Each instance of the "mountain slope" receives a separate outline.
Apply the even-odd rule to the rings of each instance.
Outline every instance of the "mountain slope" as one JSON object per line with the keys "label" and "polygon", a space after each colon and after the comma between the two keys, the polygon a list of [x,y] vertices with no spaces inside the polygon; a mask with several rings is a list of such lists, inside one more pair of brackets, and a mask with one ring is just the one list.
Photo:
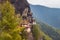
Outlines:
{"label": "mountain slope", "polygon": [[[33,17],[35,17],[35,19],[36,19],[37,23],[39,23],[40,26],[39,26],[41,31],[43,32],[54,40],[60,40],[60,33],[59,32],[60,30],[59,31],[56,29],[54,27],[59,28],[60,29],[60,25],[59,24],[60,24],[60,18],[59,18],[60,16],[59,15],[60,15],[60,9],[57,9],[57,8],[48,8],[48,7],[41,6],[41,5],[39,6],[39,5],[30,5],[31,9],[33,13]],[[51,27],[50,25],[52,25]],[[55,26],[53,27],[53,26]],[[49,25],[48,25],[49,24]]]}
{"label": "mountain slope", "polygon": [[60,29],[55,30],[60,34]]}
{"label": "mountain slope", "polygon": [[48,35],[43,32],[40,27],[41,26],[37,24],[33,26],[32,32],[35,39],[33,40],[52,40],[52,38]]}
{"label": "mountain slope", "polygon": [[[3,40],[5,40],[5,39],[3,39],[3,38],[5,38],[5,36],[7,36],[6,40],[9,39],[8,36],[13,40],[14,39],[14,40],[20,40],[20,36],[19,35],[21,35],[21,36],[24,35],[25,36],[24,34],[19,31],[21,26],[22,27],[22,25],[21,25],[20,24],[18,25],[18,29],[14,29],[14,28],[11,29],[14,31],[13,34],[11,33],[11,36],[13,35],[13,38],[12,37],[10,37],[10,35],[9,35],[11,31],[10,31],[10,27],[12,26],[13,27],[12,25],[13,23],[11,25],[10,27],[6,25],[10,25],[10,24],[8,24],[8,21],[7,24],[4,23],[5,25],[3,27],[5,26],[5,27],[9,27],[9,28],[5,28],[9,30],[8,32],[9,34],[6,35],[6,33],[5,32],[2,34],[3,38],[1,40],[3,39]],[[26,8],[28,5],[25,4],[25,1],[22,0],[15,0],[16,1],[16,3],[14,1],[12,2],[14,4],[15,9],[17,9],[15,11],[19,12],[20,13],[20,12],[23,12],[24,9]],[[46,32],[45,31],[43,31],[43,28],[41,28],[42,31],[41,32],[45,36],[46,40],[50,40],[51,39],[47,34],[45,35]],[[29,35],[27,35],[26,37],[28,37],[28,40],[30,40],[32,39],[30,33],[32,32],[28,33]],[[9,9],[10,6],[7,5],[6,7],[8,7],[6,8],[6,12],[8,11],[9,12],[7,9],[7,8]],[[18,32],[17,35],[15,34],[15,31]],[[35,33],[39,33],[36,30]],[[20,4],[21,2],[24,2],[22,3],[23,5]],[[7,17],[7,20],[8,20],[8,18],[10,18],[10,17]],[[18,16],[19,19],[19,15],[15,15]],[[10,16],[12,17],[15,19],[13,16]],[[3,36],[3,34],[5,34],[5,36]],[[4,7],[4,10],[5,10],[5,7],[3,6]],[[4,11],[4,14],[5,14],[5,11]],[[3,16],[5,18],[5,15]],[[22,21],[20,20],[19,22]],[[18,35],[19,37],[17,38]],[[19,5],[17,5],[18,3]],[[26,7],[24,5],[26,5]],[[9,16],[8,13],[7,14]],[[27,21],[26,19],[25,21]],[[14,23],[14,25],[16,24]],[[29,27],[31,27],[31,25]],[[43,26],[41,25],[41,27]],[[34,28],[36,27],[34,26]],[[37,36],[38,34],[36,34]],[[14,35],[16,35],[16,36],[14,36]],[[12,12],[12,9],[11,12]],[[46,29],[45,30],[47,31]],[[15,20],[13,22],[14,22]],[[38,26],[37,27],[38,28]],[[17,30],[19,30],[17,31]],[[16,37],[14,38],[14,37]],[[23,39],[23,37],[22,38]],[[19,2],[20,2],[20,3]],[[5,4],[5,3],[4,3]],[[8,4],[8,3],[7,3]],[[16,5],[15,5],[16,4]],[[17,5],[17,6],[16,5]],[[29,7],[28,7],[29,8]],[[29,11],[28,11],[29,12]],[[2,12],[3,13],[3,12]],[[22,14],[22,13],[21,13]],[[11,15],[12,15],[12,14]],[[11,18],[12,19],[12,18]],[[10,22],[10,21],[9,21]],[[17,22],[17,21],[16,22]],[[23,22],[22,22],[23,23]],[[2,24],[3,25],[3,24]],[[44,24],[43,24],[44,25]],[[15,26],[14,26],[15,27]],[[48,29],[48,28],[47,28]],[[38,29],[37,29],[38,30]],[[19,32],[18,31],[19,31]],[[54,31],[55,32],[55,31]],[[45,33],[44,33],[45,32]],[[16,39],[15,38],[16,38]],[[42,39],[43,39],[43,38]]]}
{"label": "mountain slope", "polygon": [[33,13],[33,16],[40,20],[53,26],[57,28],[60,28],[60,9],[56,8],[50,8],[39,5],[30,5],[31,9]]}
{"label": "mountain slope", "polygon": [[43,32],[54,40],[60,40],[60,33],[59,35],[58,31],[55,31],[58,29],[53,28],[47,24],[39,21],[38,24],[39,22],[40,28],[42,31]]}

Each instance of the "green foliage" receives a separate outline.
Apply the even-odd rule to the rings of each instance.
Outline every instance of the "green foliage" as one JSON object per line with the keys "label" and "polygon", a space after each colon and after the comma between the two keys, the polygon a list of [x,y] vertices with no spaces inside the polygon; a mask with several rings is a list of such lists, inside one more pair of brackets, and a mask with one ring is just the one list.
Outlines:
{"label": "green foliage", "polygon": [[0,16],[1,14],[0,19],[0,40],[23,40],[20,34],[20,32],[24,30],[24,27],[19,27],[21,26],[17,27],[21,19],[16,17],[15,13],[15,9],[8,1],[4,2],[6,3],[0,4]]}
{"label": "green foliage", "polygon": [[9,30],[9,32],[3,31],[2,32],[0,36],[0,40],[23,40],[20,34],[18,33],[22,31],[23,31],[24,28],[20,27],[22,28],[16,28],[10,32]]}
{"label": "green foliage", "polygon": [[52,40],[52,38],[51,38],[47,35],[40,29],[39,25],[33,25],[33,29],[32,32],[35,39],[36,40],[41,40],[39,39],[48,40]]}
{"label": "green foliage", "polygon": [[40,37],[40,30],[38,26],[39,25],[33,25],[33,27],[32,32],[35,39],[36,40],[38,40]]}
{"label": "green foliage", "polygon": [[15,11],[13,6],[7,1],[7,2],[2,4],[1,7],[0,12],[1,10],[1,17],[2,15],[1,20],[1,26],[0,27],[5,27],[12,28],[12,29],[16,27],[18,23],[17,22],[18,19],[15,17]]}
{"label": "green foliage", "polygon": [[47,35],[41,30],[40,29],[40,34],[41,34],[44,40],[52,40],[52,38],[51,38]]}
{"label": "green foliage", "polygon": [[60,35],[60,29],[56,29],[55,31]]}

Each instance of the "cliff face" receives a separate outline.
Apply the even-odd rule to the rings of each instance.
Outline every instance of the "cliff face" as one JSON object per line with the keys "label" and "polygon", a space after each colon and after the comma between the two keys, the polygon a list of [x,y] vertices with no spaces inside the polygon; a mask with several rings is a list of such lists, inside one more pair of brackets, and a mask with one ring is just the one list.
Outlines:
{"label": "cliff face", "polygon": [[28,8],[28,12],[30,12],[30,8],[28,3],[27,0],[10,0],[11,3],[15,6],[16,10],[16,12],[20,12],[22,15],[22,11],[23,12],[25,8]]}
{"label": "cliff face", "polygon": [[[28,3],[27,0],[9,0],[10,3],[13,4],[16,10],[16,14],[17,13],[19,12],[22,16],[22,12],[23,12],[25,8],[28,8],[28,12],[30,12],[30,8]],[[0,4],[1,3],[5,1],[7,0],[0,0]]]}

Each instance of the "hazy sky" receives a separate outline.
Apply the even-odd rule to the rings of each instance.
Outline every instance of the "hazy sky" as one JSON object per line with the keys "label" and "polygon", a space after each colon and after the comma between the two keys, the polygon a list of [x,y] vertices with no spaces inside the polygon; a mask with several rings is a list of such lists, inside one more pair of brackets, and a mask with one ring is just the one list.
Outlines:
{"label": "hazy sky", "polygon": [[56,8],[60,8],[60,0],[27,0],[30,4],[39,5],[43,5],[49,7]]}

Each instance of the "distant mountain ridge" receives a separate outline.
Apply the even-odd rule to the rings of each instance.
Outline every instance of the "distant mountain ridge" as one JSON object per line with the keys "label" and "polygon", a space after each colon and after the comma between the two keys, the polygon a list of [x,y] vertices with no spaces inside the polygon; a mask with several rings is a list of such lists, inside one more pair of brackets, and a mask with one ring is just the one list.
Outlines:
{"label": "distant mountain ridge", "polygon": [[51,8],[39,5],[30,5],[32,12],[33,12],[33,16],[37,19],[42,21],[43,22],[44,22],[49,23],[47,24],[57,27],[55,28],[60,28],[60,9],[58,8]]}

